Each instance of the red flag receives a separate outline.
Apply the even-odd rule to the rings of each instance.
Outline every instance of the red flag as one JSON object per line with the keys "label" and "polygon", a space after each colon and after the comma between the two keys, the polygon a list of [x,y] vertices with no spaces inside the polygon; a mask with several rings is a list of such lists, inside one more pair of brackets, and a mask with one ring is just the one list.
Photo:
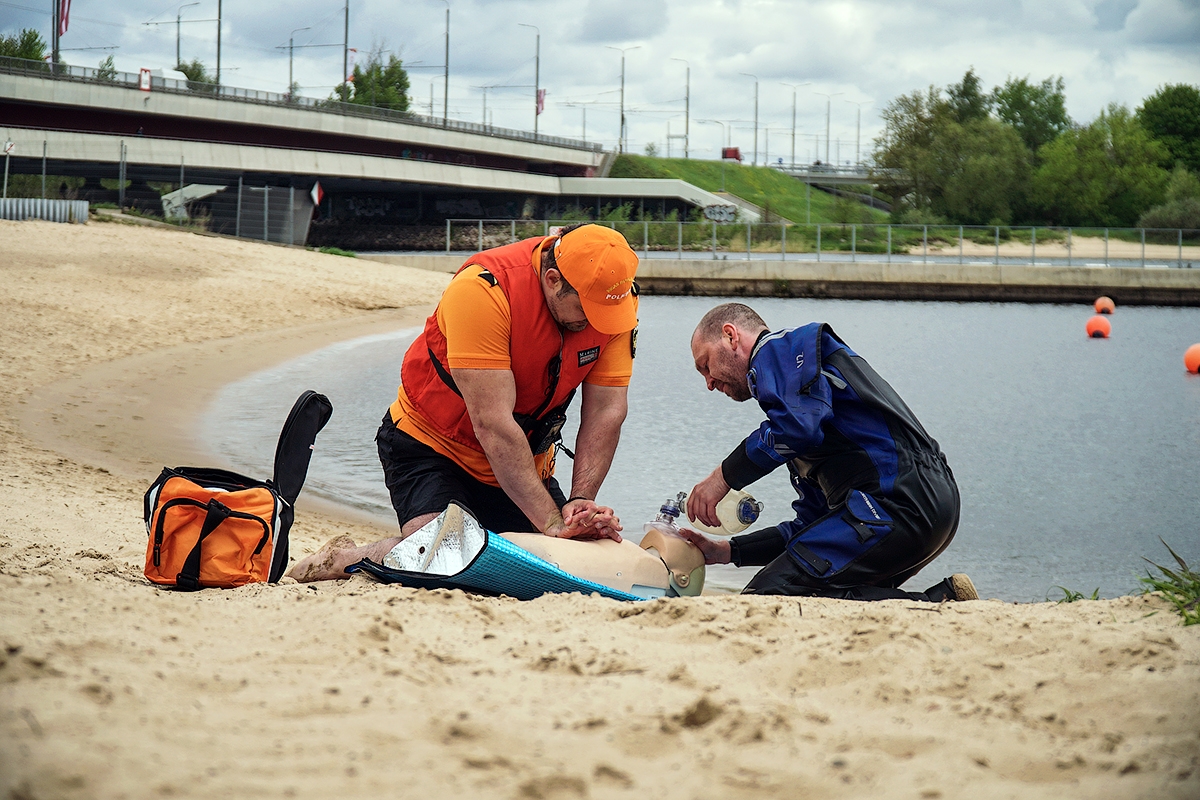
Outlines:
{"label": "red flag", "polygon": [[59,0],[60,5],[59,26],[59,35],[62,36],[67,32],[69,22],[70,0]]}
{"label": "red flag", "polygon": [[315,206],[319,206],[325,194],[323,189],[319,182],[315,182],[310,192],[311,197]]}
{"label": "red flag", "polygon": [[546,91],[545,89],[540,89],[537,91],[536,108],[536,115],[540,115],[544,112]]}

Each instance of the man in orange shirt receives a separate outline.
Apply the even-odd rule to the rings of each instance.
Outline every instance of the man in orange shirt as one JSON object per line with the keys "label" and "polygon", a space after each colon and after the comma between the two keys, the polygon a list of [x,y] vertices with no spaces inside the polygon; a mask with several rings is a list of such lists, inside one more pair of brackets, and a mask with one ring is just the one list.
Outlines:
{"label": "man in orange shirt", "polygon": [[[557,236],[537,237],[475,254],[453,278],[423,330],[405,354],[396,402],[390,407],[377,436],[379,454],[402,534],[360,548],[344,535],[298,563],[289,574],[300,581],[346,578],[344,568],[365,558],[380,562],[400,541],[438,517],[452,502],[468,510],[485,528],[495,531],[541,532],[551,537],[620,539],[621,526],[612,509],[595,504],[595,498],[611,464],[627,409],[627,389],[635,350],[637,314],[636,256],[620,233],[590,224],[569,227]],[[582,398],[570,497],[562,492],[553,474],[566,408],[580,387]]]}

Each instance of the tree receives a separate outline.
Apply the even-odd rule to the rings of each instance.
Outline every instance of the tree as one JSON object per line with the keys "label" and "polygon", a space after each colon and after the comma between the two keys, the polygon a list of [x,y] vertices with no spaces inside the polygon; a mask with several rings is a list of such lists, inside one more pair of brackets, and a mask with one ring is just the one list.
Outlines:
{"label": "tree", "polygon": [[1051,76],[1037,85],[1031,84],[1027,78],[1014,79],[1010,77],[1002,87],[996,87],[991,95],[998,118],[1015,128],[1031,152],[1036,155],[1041,147],[1047,144],[1070,127],[1071,121],[1066,111],[1063,78]]}
{"label": "tree", "polygon": [[985,119],[989,114],[991,99],[979,90],[982,84],[972,67],[965,73],[961,82],[947,87],[948,105],[956,121],[961,124],[971,120]]}
{"label": "tree", "polygon": [[23,29],[17,33],[9,36],[0,35],[0,59],[7,58],[21,59],[40,62],[40,66],[45,67],[46,51],[46,45],[39,32],[35,29]]}
{"label": "tree", "polygon": [[979,103],[978,81],[969,70],[962,83],[952,88],[955,97],[946,101],[935,87],[896,98],[882,111],[887,133],[876,142],[875,164],[881,168],[881,187],[893,194],[894,215],[899,219],[938,217],[964,223],[1009,222],[1024,207],[1030,175],[1030,155],[1014,129],[988,116]]}
{"label": "tree", "polygon": [[1200,173],[1200,88],[1184,84],[1164,86],[1143,101],[1143,105],[1137,110],[1137,118],[1147,130],[1167,147],[1173,160],[1181,162],[1190,170]]}
{"label": "tree", "polygon": [[650,142],[646,144],[644,151],[647,157],[655,158],[659,156],[659,150],[657,144],[654,142]]}
{"label": "tree", "polygon": [[1166,186],[1165,195],[1166,202],[1150,209],[1140,216],[1138,223],[1139,227],[1150,228],[1165,228],[1192,229],[1192,237],[1200,231],[1200,178],[1187,170],[1181,162],[1177,163]]}
{"label": "tree", "polygon": [[403,68],[401,60],[392,54],[384,64],[381,49],[375,49],[370,53],[366,65],[355,65],[351,85],[341,84],[335,90],[335,99],[356,104],[407,112],[409,108],[408,92],[410,85],[407,73]]}
{"label": "tree", "polygon": [[1186,199],[1195,199],[1200,200],[1200,177],[1186,169],[1184,165],[1177,163],[1171,175],[1165,190],[1165,197],[1168,202],[1173,202]]}
{"label": "tree", "polygon": [[947,124],[939,138],[939,150],[936,160],[942,191],[941,196],[933,205],[934,211],[949,220],[962,223],[1011,222],[1020,211],[1024,211],[1031,176],[1030,155],[1020,137],[1012,127],[989,117],[969,120],[965,125]]}
{"label": "tree", "polygon": [[930,86],[926,92],[917,91],[893,99],[880,114],[886,126],[883,136],[875,140],[874,162],[880,174],[880,187],[894,196],[893,205],[898,215],[904,209],[929,210],[934,194],[940,194],[940,188],[934,184],[932,157],[933,147],[940,118],[946,116],[947,108],[936,87]]}
{"label": "tree", "polygon": [[115,81],[117,75],[117,71],[115,67],[114,57],[110,54],[103,60],[99,63],[96,75],[96,79],[104,81]]}
{"label": "tree", "polygon": [[1133,226],[1142,213],[1163,200],[1169,175],[1161,165],[1169,156],[1167,148],[1148,133],[1126,107],[1113,104],[1088,126],[1066,131],[1039,151],[1040,164],[1033,176],[1033,200],[1050,220],[1062,225]]}
{"label": "tree", "polygon": [[214,83],[215,79],[208,73],[204,64],[198,58],[188,62],[183,62],[177,65],[177,70],[185,75],[188,79],[189,89],[197,89]]}

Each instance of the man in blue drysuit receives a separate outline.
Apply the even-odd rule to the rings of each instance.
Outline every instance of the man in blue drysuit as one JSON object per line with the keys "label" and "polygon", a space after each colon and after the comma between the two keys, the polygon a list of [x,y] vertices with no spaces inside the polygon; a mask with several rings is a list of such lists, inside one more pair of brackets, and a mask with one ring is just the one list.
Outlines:
{"label": "man in blue drysuit", "polygon": [[739,402],[755,398],[768,417],[690,494],[688,516],[707,525],[719,525],[714,508],[732,487],[739,490],[786,463],[797,495],[794,520],[730,539],[712,539],[689,529],[684,534],[705,553],[706,562],[765,567],[746,586],[744,593],[822,596],[861,600],[902,599],[933,601],[979,599],[968,576],[955,574],[923,592],[909,592],[897,588],[940,554],[952,539],[959,521],[960,498],[953,475],[937,444],[890,385],[844,343],[827,324],[816,323],[771,333],[759,315],[744,304],[728,303],[709,311],[691,338],[695,364],[710,390],[719,390]]}

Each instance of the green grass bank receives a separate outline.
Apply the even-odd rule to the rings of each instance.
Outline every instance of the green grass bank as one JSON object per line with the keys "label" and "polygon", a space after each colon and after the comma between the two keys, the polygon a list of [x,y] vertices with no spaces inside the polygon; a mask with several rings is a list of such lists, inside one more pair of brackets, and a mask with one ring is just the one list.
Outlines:
{"label": "green grass bank", "polygon": [[616,158],[608,176],[616,178],[670,178],[683,180],[707,191],[718,192],[724,190],[765,209],[773,220],[777,215],[800,225],[811,219],[811,224],[854,224],[887,223],[887,214],[851,199],[839,198],[815,189],[809,194],[803,182],[770,168],[707,160],[663,158],[624,154]]}

